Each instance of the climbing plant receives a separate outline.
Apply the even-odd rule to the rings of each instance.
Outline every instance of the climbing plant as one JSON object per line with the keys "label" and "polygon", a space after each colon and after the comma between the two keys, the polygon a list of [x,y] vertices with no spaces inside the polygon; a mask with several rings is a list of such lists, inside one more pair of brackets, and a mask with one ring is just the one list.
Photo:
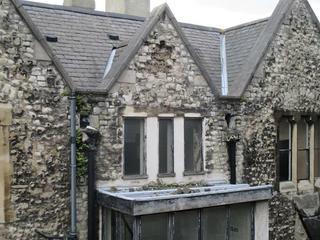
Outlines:
{"label": "climbing plant", "polygon": [[83,96],[79,95],[77,95],[76,99],[76,103],[77,111],[80,115],[81,116],[88,116],[90,113],[91,112],[91,108],[87,101]]}
{"label": "climbing plant", "polygon": [[82,137],[82,132],[78,129],[76,133],[76,140],[77,150],[76,154],[77,160],[77,177],[80,178],[81,178],[87,175],[87,171],[88,161],[86,154],[86,150],[87,151],[89,147],[87,144],[83,142]]}

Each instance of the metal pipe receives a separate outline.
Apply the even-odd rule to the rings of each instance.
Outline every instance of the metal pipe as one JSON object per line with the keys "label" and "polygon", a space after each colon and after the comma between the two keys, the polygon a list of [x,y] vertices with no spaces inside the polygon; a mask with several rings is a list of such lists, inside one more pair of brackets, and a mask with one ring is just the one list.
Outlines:
{"label": "metal pipe", "polygon": [[96,193],[95,186],[96,178],[95,171],[96,165],[95,161],[98,141],[99,141],[99,131],[89,126],[88,126],[82,131],[87,134],[88,138],[86,144],[87,142],[88,148],[89,147],[87,152],[88,166],[88,217],[87,221],[88,233],[88,240],[93,240],[97,239],[97,218],[96,197]]}
{"label": "metal pipe", "polygon": [[230,170],[230,184],[236,184],[236,141],[232,140],[228,142],[227,143],[228,158]]}
{"label": "metal pipe", "polygon": [[69,97],[70,101],[70,117],[71,147],[71,151],[70,160],[71,162],[70,167],[71,173],[70,178],[71,176],[70,187],[70,193],[71,215],[71,222],[70,231],[68,239],[77,239],[77,228],[76,224],[77,220],[76,203],[76,97],[75,92],[72,92],[71,96]]}

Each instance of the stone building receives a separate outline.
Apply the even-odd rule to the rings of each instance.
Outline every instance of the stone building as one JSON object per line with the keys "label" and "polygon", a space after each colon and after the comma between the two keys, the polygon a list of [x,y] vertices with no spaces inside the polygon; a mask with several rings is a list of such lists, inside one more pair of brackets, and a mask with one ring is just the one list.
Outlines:
{"label": "stone building", "polygon": [[[319,23],[307,0],[280,0],[271,17],[223,30],[177,22],[168,5],[160,5],[149,14],[149,2],[138,5],[136,1],[106,1],[107,9],[115,13],[94,11],[94,1],[71,0],[60,6],[10,0],[1,0],[0,6],[0,239],[39,239],[38,231],[51,235],[65,234],[69,229],[70,202],[69,187],[69,118],[73,119],[67,96],[77,94],[77,133],[78,195],[78,234],[80,239],[234,239],[249,240],[306,239],[314,233],[310,228],[319,211],[320,161],[320,46]],[[90,131],[99,131],[99,139],[93,145]],[[95,167],[87,180],[87,164]]]}

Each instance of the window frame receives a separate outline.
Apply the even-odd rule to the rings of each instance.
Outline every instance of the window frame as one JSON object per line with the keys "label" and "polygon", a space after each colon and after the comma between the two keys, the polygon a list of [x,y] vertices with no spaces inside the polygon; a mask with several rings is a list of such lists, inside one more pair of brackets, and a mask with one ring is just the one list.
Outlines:
{"label": "window frame", "polygon": [[[122,159],[123,159],[122,163],[123,179],[125,180],[142,179],[146,179],[147,177],[146,169],[147,169],[146,163],[147,159],[146,160],[147,152],[146,150],[147,146],[147,137],[146,132],[147,134],[146,121],[146,117],[142,116],[124,116],[123,119],[123,144]],[[140,173],[138,174],[131,174],[133,175],[126,174],[126,157],[125,153],[126,149],[126,133],[125,135],[126,129],[126,121],[128,121],[129,120],[138,120],[142,121],[143,127],[143,136],[142,155],[142,159],[140,159],[140,169]]]}
{"label": "window frame", "polygon": [[[167,177],[175,177],[175,130],[174,117],[165,117],[159,116],[158,119],[158,175],[156,175],[160,178]],[[160,121],[162,120],[167,120],[171,121],[172,127],[172,161],[171,166],[172,170],[171,172],[161,173],[160,170],[160,161],[161,163],[160,154],[161,149],[160,148]],[[168,163],[168,158],[167,160],[167,165]]]}
{"label": "window frame", "polygon": [[[315,118],[314,125],[314,140],[313,138],[314,144],[314,178],[320,178],[320,118],[319,116]],[[315,168],[318,167],[318,169]],[[315,157],[317,156],[318,158]],[[311,140],[312,142],[312,139]],[[312,152],[312,149],[311,150]]]}
{"label": "window frame", "polygon": [[[298,181],[310,180],[311,174],[311,168],[310,170],[311,164],[311,159],[310,152],[311,154],[310,143],[310,124],[308,121],[306,116],[302,116],[299,122],[296,123],[297,125],[297,140],[299,137],[299,130],[298,125],[302,120],[304,123],[306,128],[305,131],[306,132],[305,136],[303,136],[305,139],[306,145],[305,143],[305,148],[300,148],[297,143],[297,181],[300,182]],[[307,156],[307,178],[299,178],[299,166],[298,168],[299,162],[299,152],[303,152],[302,151],[306,152]]]}
{"label": "window frame", "polygon": [[[289,181],[280,181],[279,170],[279,159],[278,142],[279,136],[277,136],[277,182],[278,188],[280,192],[290,194],[295,193],[298,191],[314,191],[316,181],[320,182],[320,171],[318,177],[316,167],[320,170],[320,166],[316,164],[320,163],[316,158],[318,152],[320,153],[320,141],[319,139],[317,148],[316,142],[317,124],[320,130],[320,116],[310,113],[293,113],[285,114],[276,114],[276,119],[279,125],[280,120],[285,117],[288,118],[291,124],[292,134],[292,179]],[[305,163],[299,160],[299,155],[301,156],[300,150],[307,151],[308,162],[306,168],[302,168],[305,174],[308,170],[308,178],[298,178],[302,176],[300,166]],[[305,137],[307,137],[307,143],[305,148],[301,147],[303,146],[300,141],[299,134],[303,133],[299,127],[299,121],[305,121],[306,131]],[[304,160],[306,158],[303,156]]]}
{"label": "window frame", "polygon": [[[184,145],[183,143],[184,153],[184,168],[183,175],[186,176],[200,175],[204,175],[204,159],[205,159],[204,155],[205,151],[204,146],[205,143],[204,138],[204,118],[201,116],[194,116],[191,114],[187,115],[187,113],[184,118],[184,124],[183,129],[184,135],[183,139]],[[200,142],[201,146],[200,145],[201,152],[201,158],[200,160],[201,162],[200,167],[201,165],[201,169],[198,171],[195,169],[191,171],[190,170],[186,170],[186,140],[185,142],[186,136],[186,121],[188,121],[189,120],[195,120],[200,121],[200,123],[201,129],[200,127],[201,133],[200,132],[201,140]],[[194,163],[194,158],[193,161]]]}
{"label": "window frame", "polygon": [[[282,116],[279,121],[277,133],[277,145],[278,165],[278,176],[279,182],[288,182],[292,181],[293,176],[292,175],[293,167],[292,169],[293,161],[293,145],[292,147],[293,139],[292,133],[293,131],[293,125],[291,120],[290,122],[290,117],[286,116]],[[279,144],[280,136],[280,122],[283,120],[281,119],[286,119],[287,122],[288,120],[289,128],[289,147],[290,148],[281,150]],[[288,180],[279,180],[281,179],[280,172],[280,153],[282,152],[288,152],[289,154],[289,160],[288,158],[289,163],[288,176]]]}

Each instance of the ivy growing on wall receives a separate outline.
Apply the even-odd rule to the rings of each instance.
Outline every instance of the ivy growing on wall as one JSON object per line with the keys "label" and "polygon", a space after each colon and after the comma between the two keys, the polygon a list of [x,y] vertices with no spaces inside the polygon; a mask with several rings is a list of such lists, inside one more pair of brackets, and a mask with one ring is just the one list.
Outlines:
{"label": "ivy growing on wall", "polygon": [[91,108],[86,99],[82,96],[78,95],[76,98],[76,105],[78,114],[80,114],[80,116],[88,116],[90,113],[91,112]]}
{"label": "ivy growing on wall", "polygon": [[77,177],[80,178],[84,177],[87,175],[88,161],[86,154],[87,149],[88,151],[89,146],[85,143],[83,142],[82,137],[82,132],[78,129],[76,133],[76,140],[77,150],[76,154],[77,160]]}
{"label": "ivy growing on wall", "polygon": [[[76,135],[76,140],[77,150],[76,154],[77,160],[77,175],[78,179],[81,178],[85,177],[87,174],[88,164],[88,160],[86,155],[86,151],[87,151],[89,146],[85,143],[83,142],[82,137],[82,133],[78,128]],[[91,113],[91,108],[89,104],[87,103],[87,99],[84,97],[80,95],[79,94],[76,98],[76,102],[77,112],[80,116],[80,120],[83,116],[87,116]]]}

